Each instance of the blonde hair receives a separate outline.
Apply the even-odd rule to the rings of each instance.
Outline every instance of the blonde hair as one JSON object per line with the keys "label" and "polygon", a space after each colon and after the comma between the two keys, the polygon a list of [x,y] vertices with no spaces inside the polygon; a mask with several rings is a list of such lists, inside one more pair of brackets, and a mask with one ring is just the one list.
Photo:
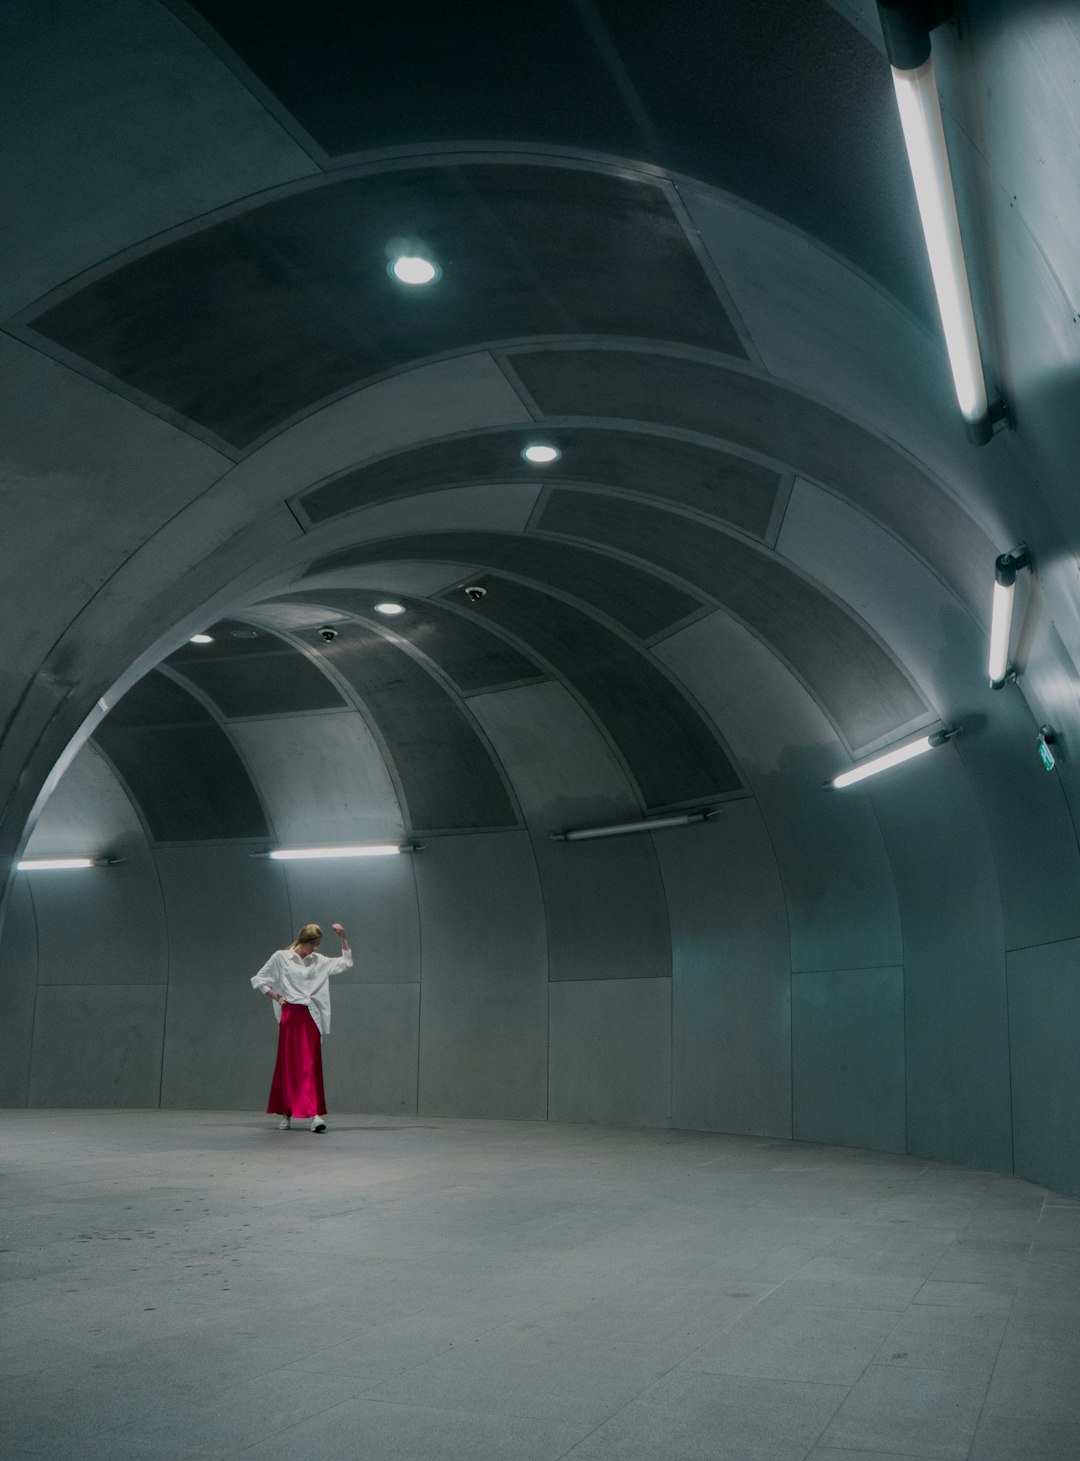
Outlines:
{"label": "blonde hair", "polygon": [[323,932],[320,926],[313,923],[309,923],[304,925],[300,930],[292,946],[293,947],[302,943],[309,942],[321,942],[323,936]]}

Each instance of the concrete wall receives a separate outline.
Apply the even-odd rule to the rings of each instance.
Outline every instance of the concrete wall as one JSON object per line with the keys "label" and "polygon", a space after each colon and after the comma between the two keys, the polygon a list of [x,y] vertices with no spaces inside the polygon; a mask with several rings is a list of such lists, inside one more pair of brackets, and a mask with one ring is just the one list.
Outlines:
{"label": "concrete wall", "polygon": [[[92,747],[81,752],[40,822],[31,853],[107,852],[125,859],[111,868],[18,876],[0,948],[0,1100],[4,1105],[264,1109],[277,1035],[270,1009],[249,990],[249,975],[306,920],[345,922],[356,946],[356,969],[336,982],[325,1064],[331,1110],[690,1127],[896,1151],[1017,1174],[1067,1192],[1080,1191],[1080,1133],[1074,1033],[1080,1008],[1080,940],[1055,936],[1070,925],[1056,903],[1042,915],[1037,890],[1001,892],[1000,830],[982,806],[985,769],[964,756],[961,742],[846,796],[819,790],[844,753],[809,699],[784,689],[784,733],[769,730],[786,671],[739,627],[717,615],[680,632],[662,653],[726,726],[753,795],[731,801],[710,823],[606,844],[552,843],[552,827],[627,814],[627,789],[598,732],[557,686],[539,686],[482,697],[478,715],[514,780],[527,830],[433,838],[418,856],[360,862],[278,865],[241,844],[152,847],[121,785]],[[760,687],[757,701],[720,706],[731,654]],[[559,750],[543,775],[528,753],[526,729],[541,723]]]}

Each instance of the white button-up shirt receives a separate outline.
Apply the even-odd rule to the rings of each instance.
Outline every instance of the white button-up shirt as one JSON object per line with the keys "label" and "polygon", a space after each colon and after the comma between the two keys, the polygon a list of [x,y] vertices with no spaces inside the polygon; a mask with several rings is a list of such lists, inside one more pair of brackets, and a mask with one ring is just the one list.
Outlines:
{"label": "white button-up shirt", "polygon": [[[327,1036],[330,1027],[329,977],[351,969],[353,962],[351,950],[344,950],[339,958],[333,959],[315,952],[302,959],[293,948],[276,951],[250,982],[257,991],[271,990],[283,996],[287,1003],[307,1006],[322,1035]],[[274,1000],[274,1017],[280,1022],[282,1006]]]}

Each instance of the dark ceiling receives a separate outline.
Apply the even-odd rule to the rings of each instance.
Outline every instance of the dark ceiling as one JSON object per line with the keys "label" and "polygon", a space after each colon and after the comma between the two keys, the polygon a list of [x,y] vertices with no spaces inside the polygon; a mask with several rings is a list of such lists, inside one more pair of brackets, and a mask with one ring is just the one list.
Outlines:
{"label": "dark ceiling", "polygon": [[268,92],[314,147],[333,159],[383,148],[425,150],[434,138],[463,145],[478,139],[584,149],[652,164],[715,184],[791,222],[835,248],[915,307],[932,308],[920,268],[921,241],[912,216],[904,158],[896,146],[896,123],[887,71],[871,44],[821,0],[689,0],[666,8],[646,0],[536,0],[524,7],[477,0],[463,6],[428,6],[417,21],[390,7],[328,5],[267,7],[254,0],[201,0],[191,7]]}
{"label": "dark ceiling", "polygon": [[[388,7],[167,1],[167,67],[196,60],[207,96],[245,107],[240,146],[258,121],[276,163],[207,189],[198,206],[146,212],[118,243],[57,276],[7,320],[7,333],[170,441],[170,462],[191,451],[199,470],[145,522],[153,633],[117,591],[125,632],[93,696],[148,669],[157,645],[211,619],[212,645],[182,645],[105,718],[96,735],[161,841],[272,835],[243,762],[242,723],[359,715],[381,751],[412,831],[478,830],[522,825],[514,789],[485,733],[478,698],[552,684],[585,714],[643,811],[690,806],[749,790],[703,675],[675,673],[670,644],[710,620],[747,630],[820,711],[839,752],[854,755],[947,713],[933,672],[884,631],[870,594],[847,589],[807,528],[808,511],[867,525],[942,583],[968,616],[983,614],[994,512],[951,484],[883,422],[882,390],[816,376],[788,312],[878,359],[880,319],[929,345],[930,372],[903,385],[944,413],[925,263],[886,65],[878,50],[826,0],[728,0],[664,8],[637,0],[554,0],[428,8],[417,22]],[[388,259],[401,246],[429,251],[442,268],[436,284],[410,290],[389,275]],[[152,494],[154,473],[134,447],[130,498]],[[533,438],[558,447],[559,461],[539,470],[520,455]],[[405,616],[386,622],[373,612],[374,588],[403,601]],[[63,645],[55,654],[66,685],[79,655]],[[197,121],[214,136],[214,106],[203,99]],[[324,612],[338,629],[329,644],[316,631]],[[487,591],[475,604],[461,594],[468,582]]]}

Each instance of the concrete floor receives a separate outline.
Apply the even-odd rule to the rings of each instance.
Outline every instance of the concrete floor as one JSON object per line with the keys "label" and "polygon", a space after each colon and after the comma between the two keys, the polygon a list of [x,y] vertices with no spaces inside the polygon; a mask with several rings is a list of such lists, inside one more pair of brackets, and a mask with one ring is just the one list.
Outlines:
{"label": "concrete floor", "polygon": [[905,1159],[752,1138],[455,1120],[336,1117],[327,1136],[277,1132],[270,1118],[239,1113],[19,1111],[3,1115],[0,1200],[0,1452],[7,1458],[173,1458],[247,1455],[260,1461],[520,1458],[524,1461],[864,1461],[915,1456],[980,1461],[1075,1461],[1080,1455],[1080,1205],[1018,1181]]}

